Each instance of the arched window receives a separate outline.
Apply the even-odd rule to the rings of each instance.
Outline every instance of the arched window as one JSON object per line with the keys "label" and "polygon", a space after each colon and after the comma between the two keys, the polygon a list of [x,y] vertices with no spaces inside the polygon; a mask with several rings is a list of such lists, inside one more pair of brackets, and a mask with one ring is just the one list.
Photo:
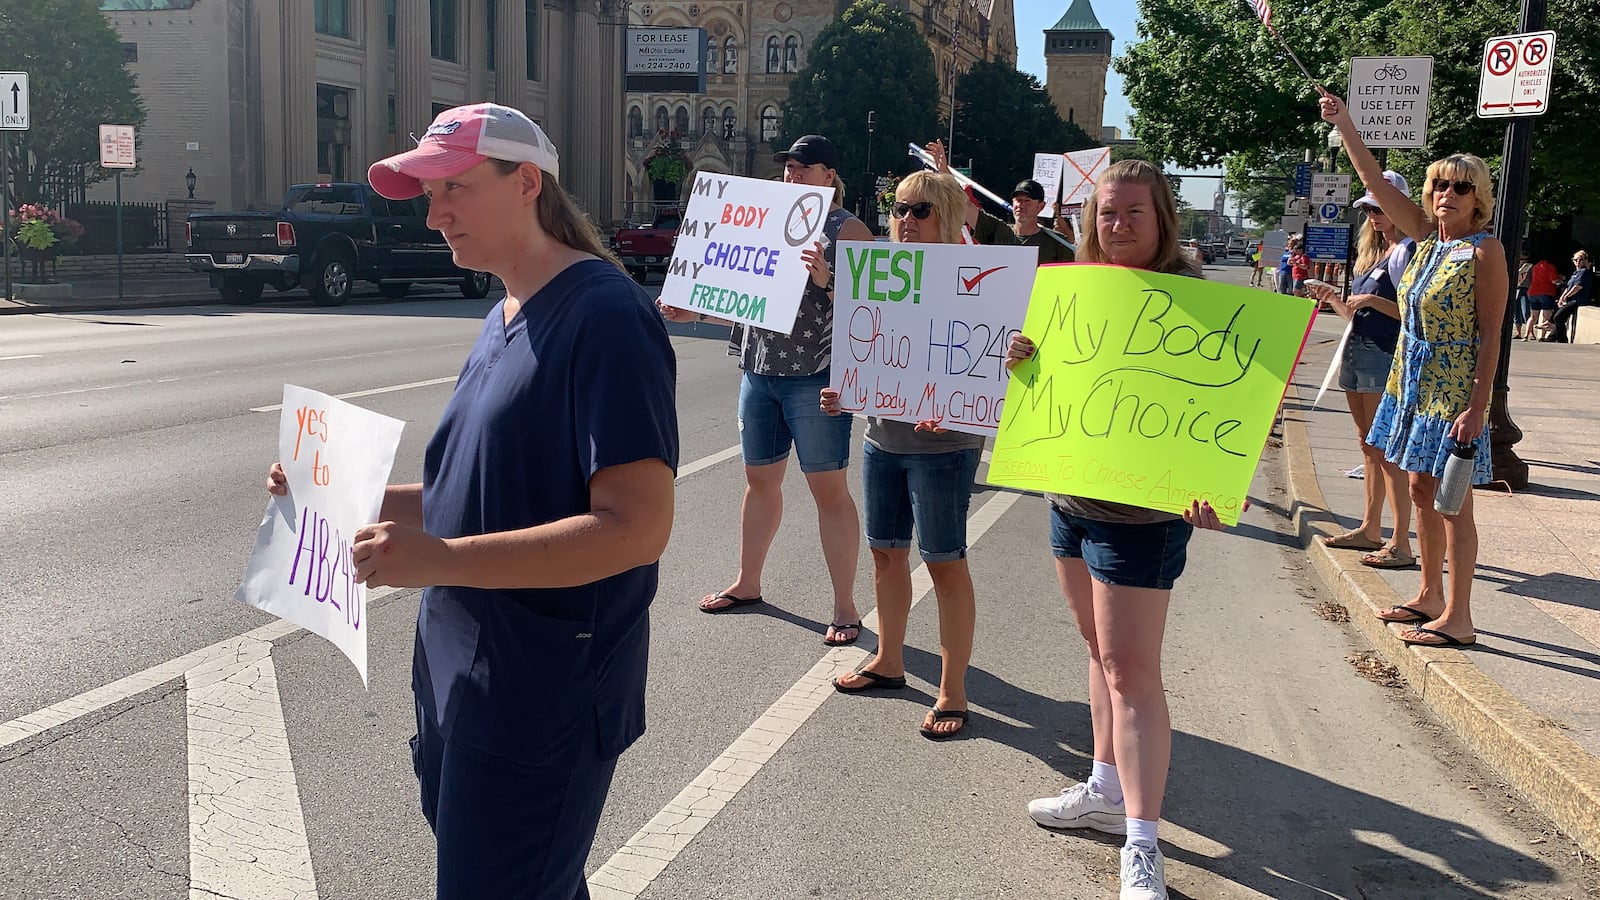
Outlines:
{"label": "arched window", "polygon": [[688,134],[690,127],[690,118],[689,111],[687,106],[680,106],[675,110],[674,121],[674,129],[681,134]]}
{"label": "arched window", "polygon": [[799,39],[793,35],[784,40],[783,59],[783,72],[788,73],[797,73],[799,68],[798,57]]}
{"label": "arched window", "polygon": [[777,139],[778,129],[778,113],[776,107],[769,105],[763,109],[761,116],[761,137],[763,141],[771,141]]}
{"label": "arched window", "polygon": [[733,37],[729,36],[723,42],[723,74],[737,74],[738,68],[738,48]]}
{"label": "arched window", "polygon": [[766,43],[766,72],[770,74],[779,73],[781,64],[781,49],[779,40],[777,36],[770,36]]}
{"label": "arched window", "polygon": [[630,108],[628,115],[628,136],[634,138],[643,137],[643,117],[641,108],[635,105]]}
{"label": "arched window", "polygon": [[717,134],[717,112],[714,106],[706,106],[702,112],[701,129],[702,134],[709,136]]}
{"label": "arched window", "polygon": [[655,110],[654,121],[655,130],[659,133],[664,133],[670,130],[671,125],[668,111],[666,105],[658,105]]}
{"label": "arched window", "polygon": [[717,40],[713,38],[708,41],[707,57],[705,70],[708,75],[716,74],[721,70],[720,50],[720,46]]}
{"label": "arched window", "polygon": [[726,140],[732,140],[735,136],[737,121],[736,113],[732,106],[724,107],[722,125],[722,137]]}

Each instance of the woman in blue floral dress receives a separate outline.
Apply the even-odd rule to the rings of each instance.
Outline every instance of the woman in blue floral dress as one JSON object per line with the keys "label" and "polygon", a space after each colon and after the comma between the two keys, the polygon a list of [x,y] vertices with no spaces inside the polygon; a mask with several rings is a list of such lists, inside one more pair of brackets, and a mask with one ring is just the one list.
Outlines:
{"label": "woman in blue floral dress", "polygon": [[[1478,550],[1471,491],[1457,515],[1445,516],[1432,505],[1453,442],[1475,446],[1473,484],[1491,481],[1490,452],[1486,419],[1510,286],[1505,248],[1487,229],[1494,209],[1493,182],[1487,166],[1479,157],[1460,153],[1432,163],[1427,170],[1421,206],[1383,179],[1381,166],[1367,149],[1342,100],[1324,92],[1321,101],[1321,117],[1338,128],[1359,177],[1400,230],[1419,243],[1398,289],[1402,330],[1389,380],[1366,440],[1407,473],[1421,551],[1422,589],[1412,601],[1379,613],[1381,620],[1412,626],[1399,633],[1405,643],[1435,646],[1466,646],[1475,642],[1469,599]],[[1451,560],[1449,593],[1444,590],[1444,559]]]}

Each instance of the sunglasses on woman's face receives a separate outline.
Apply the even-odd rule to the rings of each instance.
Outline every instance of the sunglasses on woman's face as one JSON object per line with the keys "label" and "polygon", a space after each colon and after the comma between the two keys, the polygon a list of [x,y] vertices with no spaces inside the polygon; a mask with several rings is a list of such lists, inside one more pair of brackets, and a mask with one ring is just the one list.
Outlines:
{"label": "sunglasses on woman's face", "polygon": [[1464,196],[1475,191],[1475,185],[1469,181],[1452,181],[1441,178],[1435,178],[1432,182],[1433,193],[1441,193],[1453,189],[1457,195]]}
{"label": "sunglasses on woman's face", "polygon": [[909,214],[920,220],[926,220],[931,214],[933,210],[933,204],[928,201],[924,201],[912,204],[897,201],[893,204],[891,212],[892,216],[897,219],[903,219]]}

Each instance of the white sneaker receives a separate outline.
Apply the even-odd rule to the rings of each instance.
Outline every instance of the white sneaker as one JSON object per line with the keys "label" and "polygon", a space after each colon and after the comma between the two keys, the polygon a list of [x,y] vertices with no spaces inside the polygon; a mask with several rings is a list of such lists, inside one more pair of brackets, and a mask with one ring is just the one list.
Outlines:
{"label": "white sneaker", "polygon": [[1121,879],[1120,900],[1169,900],[1164,878],[1164,857],[1158,847],[1153,849],[1137,844],[1124,847],[1121,852]]}
{"label": "white sneaker", "polygon": [[1033,800],[1027,805],[1030,816],[1041,825],[1057,828],[1090,828],[1108,834],[1122,835],[1126,833],[1126,813],[1124,804],[1112,804],[1102,795],[1094,791],[1085,783],[1077,783],[1062,791],[1059,796]]}

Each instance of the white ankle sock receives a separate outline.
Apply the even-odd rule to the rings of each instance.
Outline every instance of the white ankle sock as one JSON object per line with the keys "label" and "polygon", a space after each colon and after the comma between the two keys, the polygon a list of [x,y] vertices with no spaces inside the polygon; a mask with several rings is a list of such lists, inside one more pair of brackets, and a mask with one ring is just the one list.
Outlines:
{"label": "white ankle sock", "polygon": [[1121,804],[1124,798],[1116,765],[1101,762],[1097,760],[1093,762],[1092,773],[1088,782],[1090,789],[1102,795],[1109,802],[1113,804]]}
{"label": "white ankle sock", "polygon": [[1125,846],[1131,847],[1137,844],[1153,849],[1157,847],[1157,837],[1158,821],[1134,819],[1130,817],[1126,821],[1126,839]]}

